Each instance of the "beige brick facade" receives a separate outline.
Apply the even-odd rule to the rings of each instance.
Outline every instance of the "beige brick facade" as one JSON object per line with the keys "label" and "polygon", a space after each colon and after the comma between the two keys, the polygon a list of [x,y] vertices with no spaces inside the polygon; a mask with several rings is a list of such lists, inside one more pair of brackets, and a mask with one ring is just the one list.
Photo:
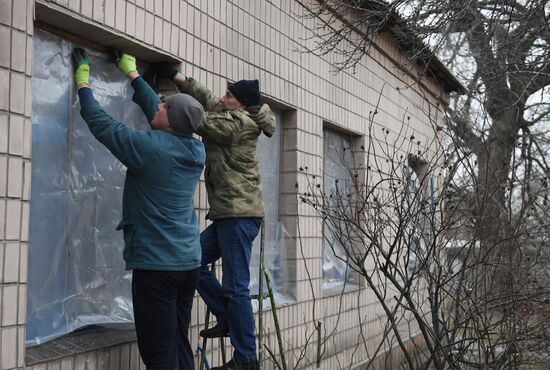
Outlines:
{"label": "beige brick facade", "polygon": [[[308,20],[294,18],[303,10],[300,2],[292,0],[43,0],[37,1],[74,18],[96,25],[121,37],[183,60],[182,69],[185,74],[196,78],[219,95],[223,94],[227,82],[247,78],[257,78],[261,81],[262,93],[284,111],[280,197],[280,220],[296,241],[288,252],[289,288],[296,292],[295,303],[279,308],[278,313],[287,345],[287,358],[292,366],[295,359],[290,348],[300,349],[305,343],[305,337],[312,333],[314,322],[320,320],[327,333],[332,333],[323,360],[322,369],[336,369],[360,363],[368,357],[365,346],[357,341],[364,336],[368,350],[372,352],[382,333],[378,317],[383,313],[375,298],[364,288],[353,289],[342,295],[329,295],[322,291],[322,222],[308,207],[297,202],[295,183],[304,188],[307,180],[299,168],[307,167],[310,174],[322,176],[323,160],[323,128],[326,121],[355,135],[365,135],[370,115],[382,93],[374,125],[387,127],[396,136],[404,115],[411,116],[410,133],[423,143],[428,143],[434,134],[427,113],[441,116],[440,105],[447,97],[434,80],[425,78],[420,86],[399,67],[411,65],[389,34],[382,34],[377,41],[379,48],[373,48],[354,73],[333,74],[328,62],[313,55],[297,53],[298,43],[307,38]],[[25,324],[27,271],[31,170],[31,79],[34,0],[0,0],[0,150],[0,369],[7,370],[25,368]],[[142,369],[136,343],[128,343],[29,366],[32,370],[61,369]],[[198,332],[204,320],[204,303],[197,297],[191,331],[192,343],[199,344]],[[204,220],[207,208],[205,187],[201,185],[196,198],[200,219]],[[265,340],[273,348],[277,348],[271,315],[266,311],[264,325],[271,333]],[[313,361],[315,344],[311,343],[306,357]],[[211,365],[219,362],[218,355],[208,355]],[[408,85],[414,86],[407,89],[396,89]]]}
{"label": "beige brick facade", "polygon": [[31,105],[31,59],[33,25],[32,18],[33,1],[0,1],[0,43],[3,51],[0,57],[0,293],[0,368],[5,369],[24,367],[25,343],[25,316],[27,265],[27,256],[29,193],[31,159],[30,154],[31,132],[30,127]]}

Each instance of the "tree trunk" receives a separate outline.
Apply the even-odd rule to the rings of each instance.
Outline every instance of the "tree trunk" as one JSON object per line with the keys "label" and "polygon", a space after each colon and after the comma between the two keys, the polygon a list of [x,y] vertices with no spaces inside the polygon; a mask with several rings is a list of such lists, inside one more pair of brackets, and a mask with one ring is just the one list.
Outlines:
{"label": "tree trunk", "polygon": [[484,292],[490,293],[490,296],[499,300],[509,298],[514,285],[514,278],[513,257],[515,250],[512,219],[507,206],[507,194],[510,190],[510,165],[518,133],[515,115],[503,115],[494,119],[493,127],[485,145],[478,154],[478,178],[477,191],[478,235],[480,242],[480,252],[479,257],[485,267],[482,276]]}

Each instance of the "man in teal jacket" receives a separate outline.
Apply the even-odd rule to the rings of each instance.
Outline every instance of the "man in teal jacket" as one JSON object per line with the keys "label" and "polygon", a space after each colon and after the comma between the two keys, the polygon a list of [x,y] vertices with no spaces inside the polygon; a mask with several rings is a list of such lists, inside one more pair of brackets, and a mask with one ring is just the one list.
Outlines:
{"label": "man in teal jacket", "polygon": [[89,85],[89,61],[83,49],[77,48],[72,52],[82,116],[94,136],[118,159],[127,167],[123,198],[123,218],[118,227],[123,230],[125,245],[123,254],[127,270],[133,270],[132,289],[135,323],[140,354],[148,370],[183,370],[194,369],[193,353],[188,338],[188,330],[194,293],[199,276],[201,253],[198,222],[193,205],[194,193],[205,163],[205,151],[202,143],[191,136],[201,124],[204,111],[199,102],[187,94],[175,94],[163,103],[149,86],[138,74],[134,57],[123,53],[116,65],[130,80],[135,91],[133,99],[142,109],[153,129],[149,131],[134,130],[108,115],[95,99]]}

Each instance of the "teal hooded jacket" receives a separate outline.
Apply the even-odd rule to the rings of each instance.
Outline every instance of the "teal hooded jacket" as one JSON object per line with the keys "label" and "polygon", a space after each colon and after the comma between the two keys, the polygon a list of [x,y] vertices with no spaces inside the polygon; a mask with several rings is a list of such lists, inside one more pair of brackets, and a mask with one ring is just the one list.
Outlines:
{"label": "teal hooded jacket", "polygon": [[[189,135],[159,130],[143,131],[136,130],[109,116],[95,99],[90,88],[83,88],[78,91],[81,107],[81,115],[92,133],[111,153],[127,167],[123,196],[123,218],[116,229],[123,230],[125,246],[123,254],[127,270],[140,269],[147,270],[186,271],[198,268],[201,260],[200,231],[197,217],[194,208],[194,194],[205,163],[205,152],[203,143]],[[160,99],[142,78],[140,76],[131,83],[134,89],[133,101],[138,104],[150,123],[156,112]]]}

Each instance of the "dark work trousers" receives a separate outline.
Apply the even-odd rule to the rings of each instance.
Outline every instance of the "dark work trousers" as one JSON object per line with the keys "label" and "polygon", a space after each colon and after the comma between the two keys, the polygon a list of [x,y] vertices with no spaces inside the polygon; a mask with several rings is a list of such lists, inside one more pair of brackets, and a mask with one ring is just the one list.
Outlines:
{"label": "dark work trousers", "polygon": [[199,268],[191,271],[168,271],[134,270],[132,278],[132,290],[134,315],[139,351],[147,370],[194,370],[193,351],[189,342],[188,333],[195,290],[199,277]]}

